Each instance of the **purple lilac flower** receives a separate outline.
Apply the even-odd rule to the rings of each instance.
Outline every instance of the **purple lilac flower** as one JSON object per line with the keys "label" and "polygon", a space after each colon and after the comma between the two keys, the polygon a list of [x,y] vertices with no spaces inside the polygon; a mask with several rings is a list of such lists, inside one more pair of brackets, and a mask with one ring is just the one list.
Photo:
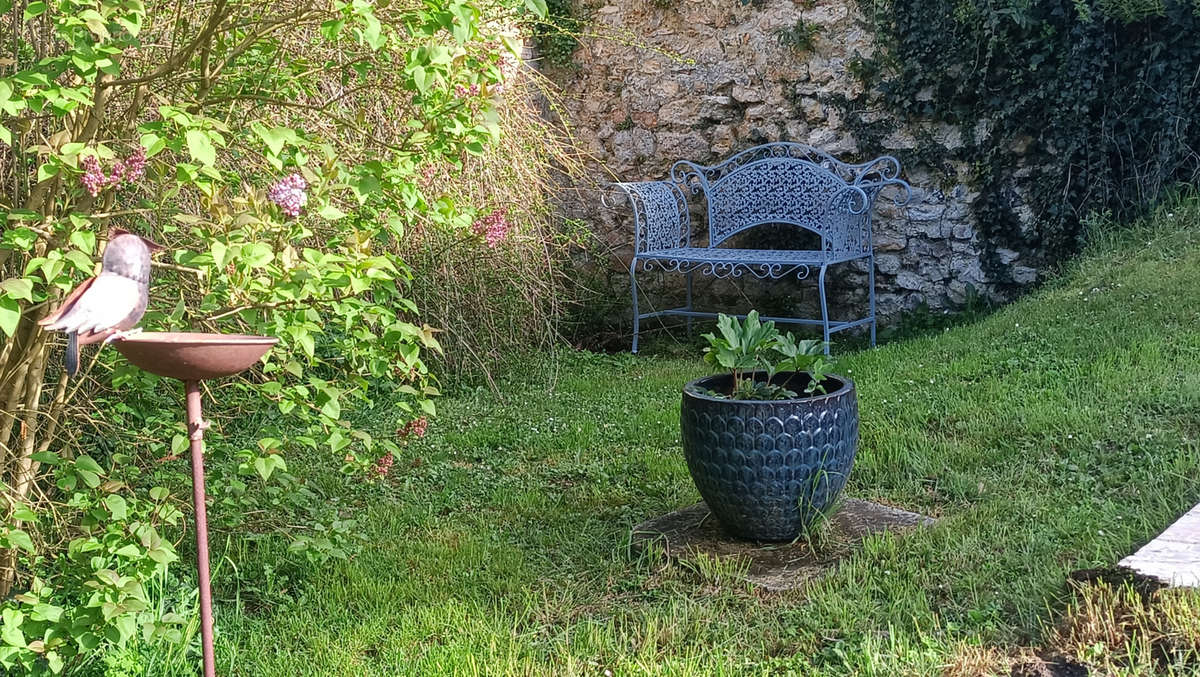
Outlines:
{"label": "purple lilac flower", "polygon": [[502,242],[511,230],[511,224],[506,220],[506,209],[499,209],[493,211],[486,216],[475,221],[472,228],[475,233],[484,237],[488,247],[494,248]]}
{"label": "purple lilac flower", "polygon": [[143,177],[145,172],[146,162],[147,161],[145,148],[138,144],[130,156],[125,160],[125,169],[124,180],[131,183]]}
{"label": "purple lilac flower", "polygon": [[130,184],[144,176],[146,163],[145,149],[139,145],[127,158],[114,161],[111,174],[106,174],[101,167],[97,156],[89,155],[81,158],[80,163],[84,173],[81,179],[81,183],[91,196],[95,197],[105,188],[119,185],[123,183]]}
{"label": "purple lilac flower", "polygon": [[460,98],[466,98],[478,96],[481,90],[479,84],[472,84],[468,87],[461,84],[455,86],[455,94]]}
{"label": "purple lilac flower", "polygon": [[306,190],[308,185],[304,178],[298,173],[294,173],[276,182],[268,192],[268,197],[279,206],[285,214],[294,217],[299,215],[302,207],[306,204],[307,200]]}
{"label": "purple lilac flower", "polygon": [[92,197],[97,196],[107,183],[107,178],[102,170],[96,157],[89,154],[81,159],[81,165],[84,171],[81,181],[84,187]]}

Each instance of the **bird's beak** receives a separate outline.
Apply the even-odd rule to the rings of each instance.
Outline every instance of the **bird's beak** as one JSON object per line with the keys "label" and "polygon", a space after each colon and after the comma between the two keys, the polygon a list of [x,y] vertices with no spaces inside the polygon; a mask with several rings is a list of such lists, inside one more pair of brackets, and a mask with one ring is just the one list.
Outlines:
{"label": "bird's beak", "polygon": [[152,255],[153,253],[166,249],[166,247],[144,237],[139,238],[144,242],[149,249]]}

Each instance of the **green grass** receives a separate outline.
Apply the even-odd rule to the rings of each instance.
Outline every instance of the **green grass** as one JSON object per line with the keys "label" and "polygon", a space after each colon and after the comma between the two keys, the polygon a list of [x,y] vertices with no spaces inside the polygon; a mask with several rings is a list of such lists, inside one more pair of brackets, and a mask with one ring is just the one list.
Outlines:
{"label": "green grass", "polygon": [[1065,579],[1072,570],[1110,566],[1145,542],[1200,499],[1200,209],[1177,205],[1176,212],[1089,256],[1047,289],[969,325],[845,355],[839,370],[857,380],[861,407],[861,446],[847,494],[937,516],[938,526],[901,537],[874,537],[855,555],[803,592],[767,594],[730,581],[728,569],[702,562],[690,568],[670,567],[657,558],[631,558],[627,544],[633,524],[698,500],[679,448],[678,405],[681,384],[706,372],[699,359],[567,354],[530,365],[528,373],[504,384],[503,398],[481,389],[445,399],[429,437],[407,447],[386,488],[362,488],[372,499],[358,516],[370,542],[352,561],[294,568],[274,583],[261,576],[284,546],[230,544],[216,553],[238,563],[241,581],[226,567],[218,596],[219,672],[232,675],[554,674],[558,675],[897,674],[941,674],[974,646],[1007,650],[1042,643],[1072,598]]}

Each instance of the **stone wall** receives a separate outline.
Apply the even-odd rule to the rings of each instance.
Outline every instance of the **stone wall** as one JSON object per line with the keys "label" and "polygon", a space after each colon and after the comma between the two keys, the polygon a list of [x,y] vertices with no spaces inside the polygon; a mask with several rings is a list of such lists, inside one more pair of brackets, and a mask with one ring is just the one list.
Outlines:
{"label": "stone wall", "polygon": [[[553,75],[564,87],[567,112],[578,139],[595,159],[597,175],[607,180],[653,180],[665,178],[672,162],[682,158],[710,164],[758,143],[781,140],[804,142],[844,159],[865,159],[886,153],[901,155],[916,145],[914,130],[901,128],[883,141],[883,148],[861,148],[829,98],[833,95],[856,96],[863,87],[846,69],[853,56],[873,53],[872,35],[857,14],[853,0],[767,0],[745,4],[736,0],[616,0],[584,9],[594,33],[607,37],[586,39],[574,55],[575,68]],[[981,261],[983,250],[969,207],[976,196],[962,178],[965,167],[935,174],[920,166],[906,166],[902,176],[914,186],[913,201],[901,209],[881,197],[875,219],[878,308],[884,322],[924,302],[932,311],[951,310],[965,303],[970,285],[983,297],[1001,300],[1037,280],[1039,271],[1018,252],[1000,249],[994,253],[1011,273],[1005,281],[990,280]],[[602,207],[596,194],[584,190],[569,208],[592,225],[601,241],[610,246],[612,271],[627,270],[632,236],[627,213]],[[844,272],[831,288],[843,306],[861,302],[866,270],[863,266]],[[800,51],[780,43],[780,33],[801,21],[819,28],[813,47]],[[736,292],[758,302],[758,294],[789,304],[793,288],[752,285]],[[925,127],[943,145],[961,144],[960,129]]]}

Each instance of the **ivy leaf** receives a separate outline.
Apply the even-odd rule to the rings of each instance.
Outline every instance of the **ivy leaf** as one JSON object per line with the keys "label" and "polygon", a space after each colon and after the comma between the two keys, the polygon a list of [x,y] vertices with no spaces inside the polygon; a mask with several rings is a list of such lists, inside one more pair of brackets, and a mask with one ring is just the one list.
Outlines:
{"label": "ivy leaf", "polygon": [[194,159],[206,165],[211,166],[215,165],[216,157],[216,150],[210,138],[206,132],[196,129],[189,129],[185,136],[189,153]]}

